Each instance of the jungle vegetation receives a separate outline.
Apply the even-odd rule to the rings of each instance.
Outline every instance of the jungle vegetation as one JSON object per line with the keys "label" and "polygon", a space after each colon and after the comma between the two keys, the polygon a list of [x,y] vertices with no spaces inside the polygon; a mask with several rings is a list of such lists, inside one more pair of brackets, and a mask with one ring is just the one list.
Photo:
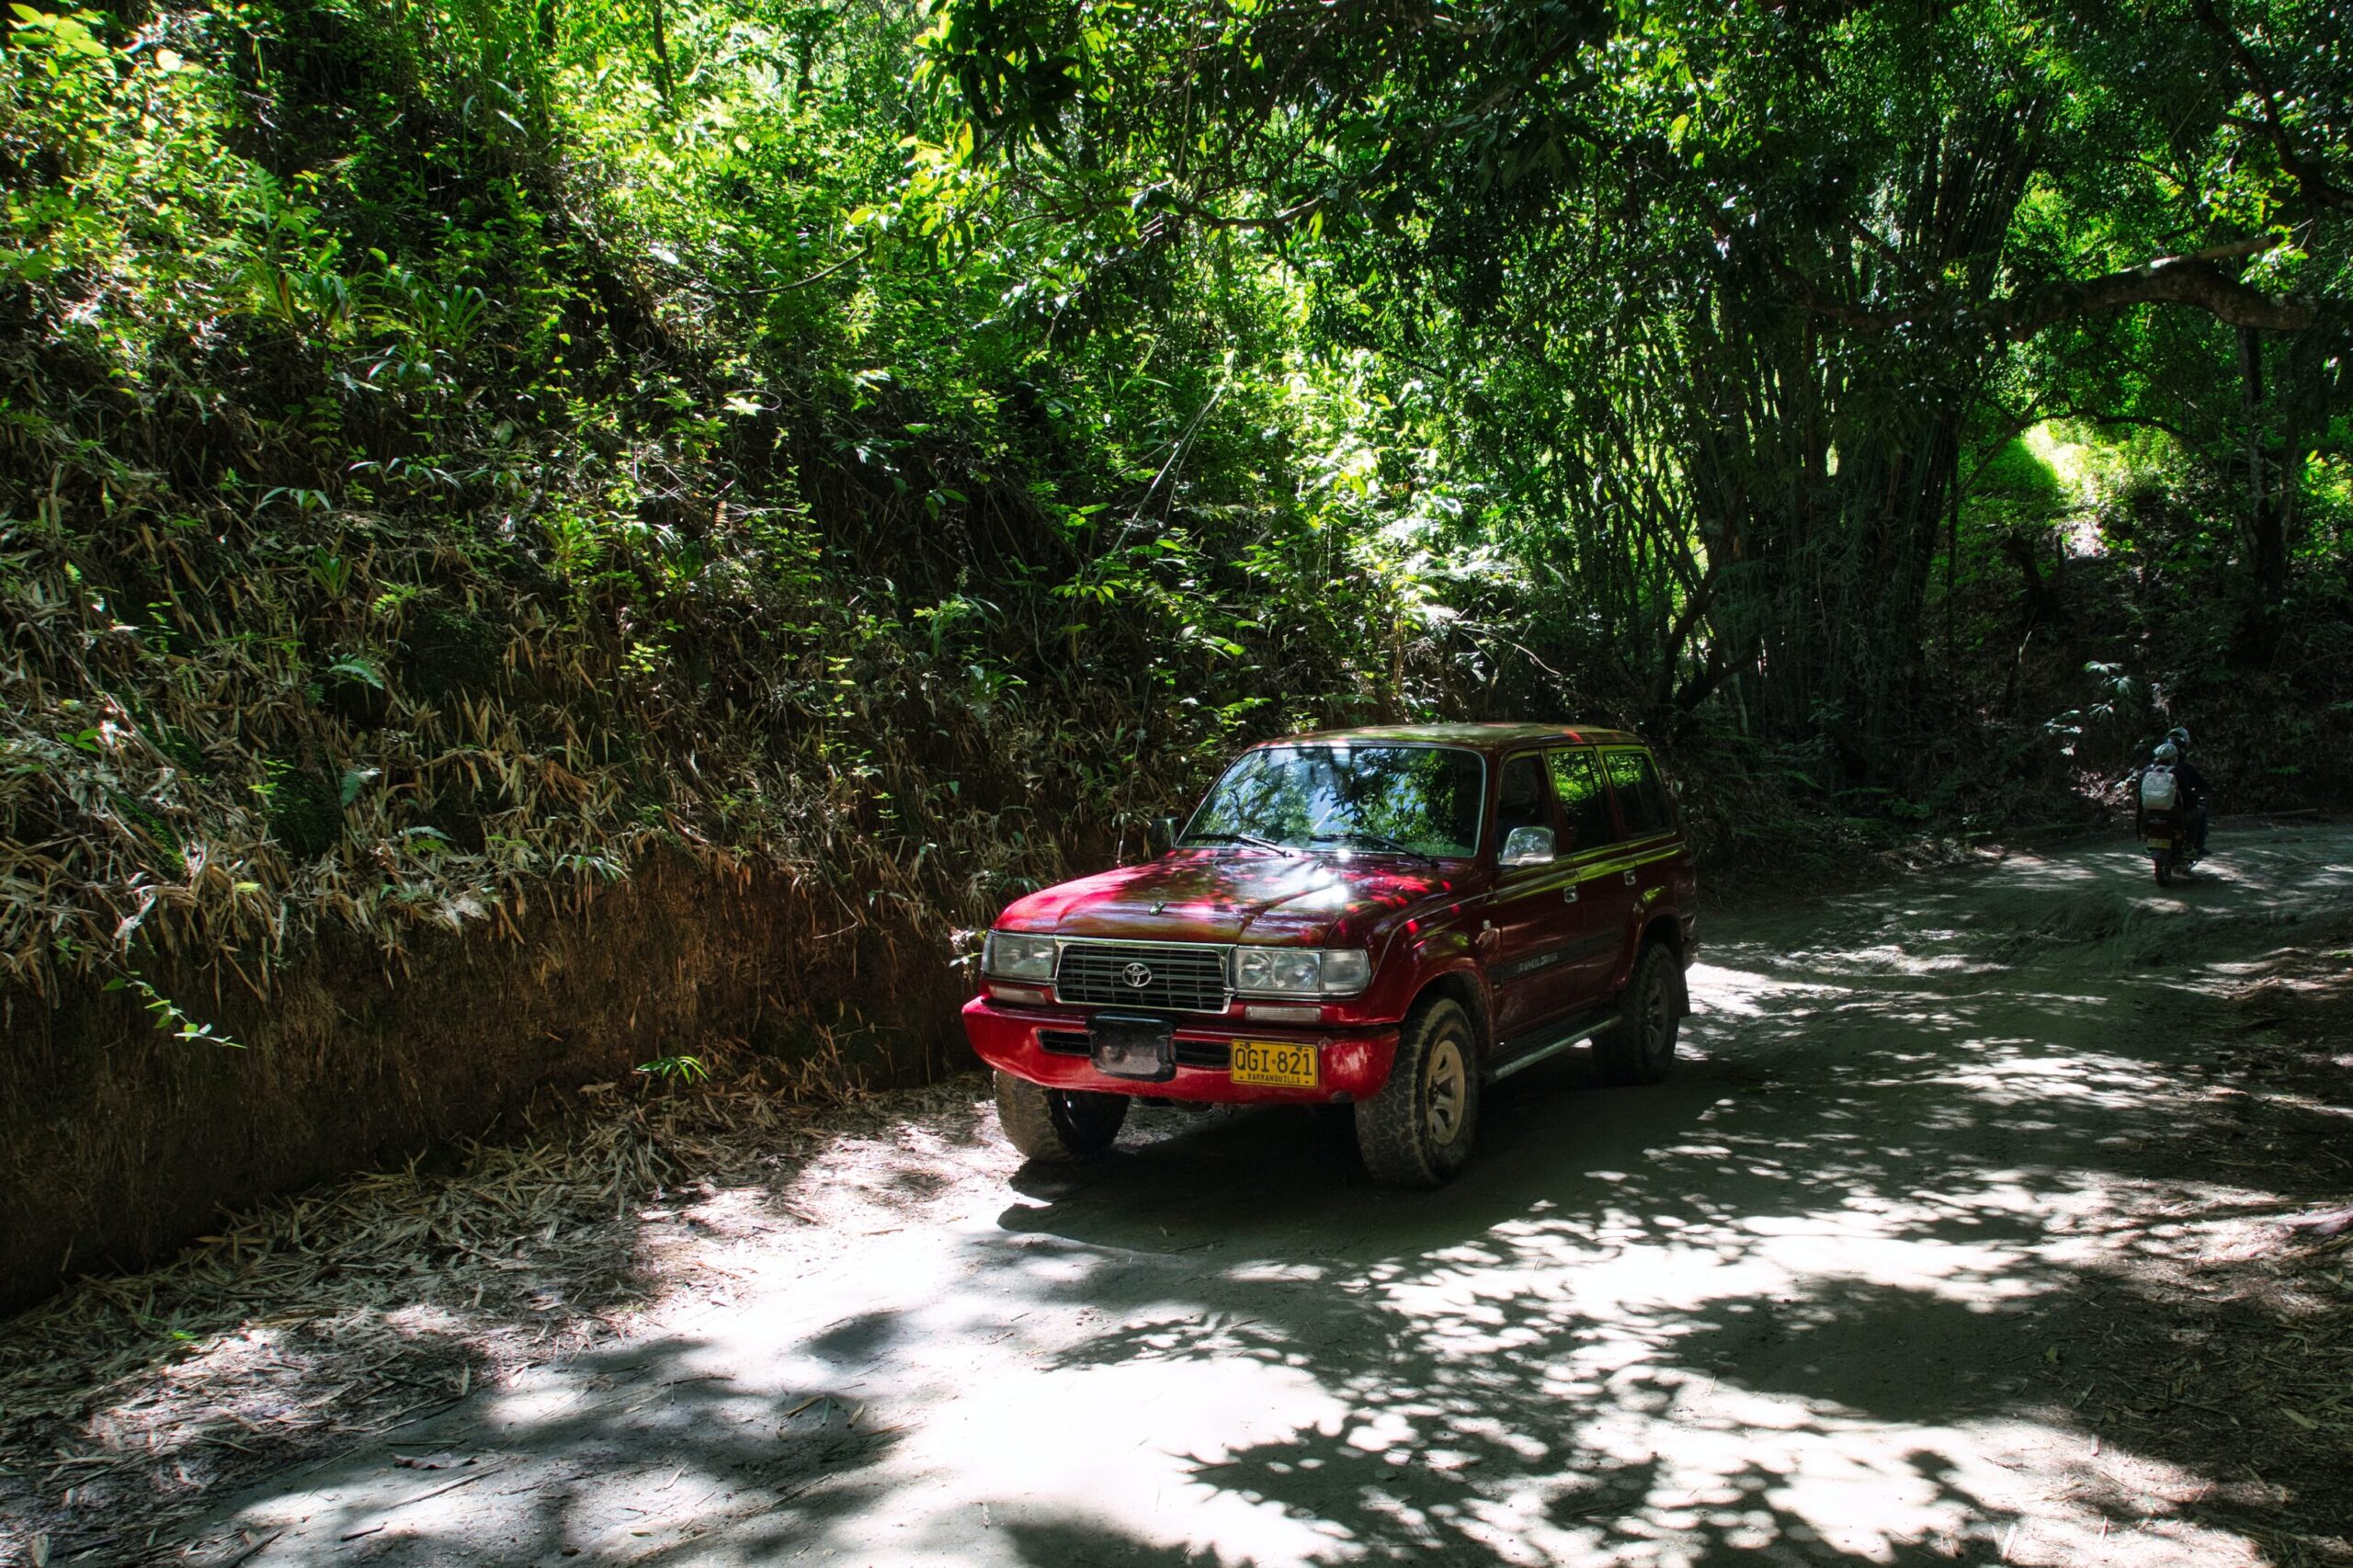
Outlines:
{"label": "jungle vegetation", "polygon": [[1109,858],[1245,737],[1364,718],[1574,716],[1642,727],[1666,745],[1711,853],[1810,853],[1893,827],[2048,819],[2176,719],[2199,727],[2230,806],[2325,801],[2353,743],[2353,430],[2346,355],[2353,86],[2345,8],[2311,0],[222,0],[93,9],[32,0],[9,6],[0,77],[0,960],[13,986],[54,998],[164,952],[218,953],[256,986],[325,922],[397,948],[418,929],[510,930],[552,886],[621,876],[656,849],[788,869],[838,925],[946,936],[1037,881]]}

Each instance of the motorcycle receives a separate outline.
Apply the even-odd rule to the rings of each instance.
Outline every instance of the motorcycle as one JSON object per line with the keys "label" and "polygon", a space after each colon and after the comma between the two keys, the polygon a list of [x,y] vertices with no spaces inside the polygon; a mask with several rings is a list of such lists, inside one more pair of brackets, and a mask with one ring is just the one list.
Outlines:
{"label": "motorcycle", "polygon": [[2161,887],[2169,885],[2175,875],[2186,875],[2200,858],[2194,845],[2194,827],[2188,812],[2176,810],[2144,810],[2140,815],[2139,835],[2142,845],[2152,858],[2155,881]]}

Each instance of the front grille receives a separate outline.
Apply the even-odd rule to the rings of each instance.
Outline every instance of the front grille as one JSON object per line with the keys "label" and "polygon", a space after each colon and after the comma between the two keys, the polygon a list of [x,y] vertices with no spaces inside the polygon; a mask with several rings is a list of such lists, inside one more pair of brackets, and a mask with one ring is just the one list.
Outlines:
{"label": "front grille", "polygon": [[[1231,1048],[1228,1042],[1221,1040],[1210,1041],[1178,1039],[1173,1042],[1174,1060],[1181,1066],[1230,1070]],[[1091,1054],[1091,1038],[1084,1032],[1040,1028],[1038,1037],[1040,1049],[1048,1053],[1079,1057]]]}
{"label": "front grille", "polygon": [[[1111,943],[1069,942],[1063,947],[1056,974],[1057,995],[1063,1003],[1097,1006],[1117,1005],[1186,1012],[1223,1012],[1227,1005],[1224,949],[1210,946],[1146,946]],[[1131,983],[1134,975],[1143,978],[1142,985]]]}
{"label": "front grille", "polygon": [[1181,1066],[1211,1068],[1222,1071],[1231,1070],[1231,1046],[1226,1041],[1201,1041],[1178,1039],[1174,1043],[1174,1058]]}

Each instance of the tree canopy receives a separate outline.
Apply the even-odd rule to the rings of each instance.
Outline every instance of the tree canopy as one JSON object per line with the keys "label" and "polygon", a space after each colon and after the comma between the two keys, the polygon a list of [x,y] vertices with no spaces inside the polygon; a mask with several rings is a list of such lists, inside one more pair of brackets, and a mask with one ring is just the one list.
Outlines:
{"label": "tree canopy", "polygon": [[1793,801],[1838,821],[2002,811],[2077,788],[2162,715],[2210,714],[2241,750],[2250,798],[2293,791],[2347,744],[2348,68],[2342,8],[2298,0],[1666,5],[996,0],[814,5],[776,0],[225,0],[123,11],[14,6],[1,75],[0,403],[15,705],[6,949],[20,981],[102,970],[172,930],[278,947],[321,921],[375,934],[494,919],[540,882],[623,869],[654,845],[779,865],[860,911],[938,934],[1065,863],[1108,855],[1243,736],[1367,715],[1582,716],[1643,726],[1688,757],[1687,803],[1726,846]]}

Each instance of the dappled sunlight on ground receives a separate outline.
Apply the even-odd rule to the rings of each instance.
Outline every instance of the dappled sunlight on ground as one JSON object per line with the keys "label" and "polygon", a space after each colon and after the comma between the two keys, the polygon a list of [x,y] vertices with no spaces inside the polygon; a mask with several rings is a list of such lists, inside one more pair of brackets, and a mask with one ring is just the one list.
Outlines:
{"label": "dappled sunlight on ground", "polygon": [[1788,1006],[1804,997],[1837,994],[1837,988],[1805,984],[1750,971],[1729,969],[1710,961],[1695,962],[1687,972],[1687,983],[1694,998],[1705,997],[1711,1017],[1756,1017],[1778,1006]]}
{"label": "dappled sunlight on ground", "polygon": [[[1938,878],[1711,930],[1682,1070],[1655,1090],[1512,1089],[1488,1100],[1480,1161],[1443,1193],[1387,1193],[1355,1178],[1308,1115],[1147,1112],[1114,1159],[1076,1172],[1018,1171],[980,1113],[962,1130],[913,1124],[847,1137],[763,1187],[717,1187],[642,1220],[644,1257],[671,1278],[620,1342],[517,1375],[456,1412],[244,1499],[219,1523],[206,1562],[348,1562],[1643,1563],[1992,1562],[2154,1568],[2264,1561],[2256,1521],[2291,1497],[2152,1425],[2106,1426],[2089,1358],[2143,1313],[2163,1312],[2233,1225],[2343,1189],[2341,1175],[2275,1165],[2245,1173],[2186,1153],[2185,1134],[2235,1109],[2182,1065],[2184,1046],[2223,1027],[2205,991],[2275,924],[2310,917],[2353,886],[2346,835],[2245,847],[2263,896],[2236,928],[2226,881],[2159,901],[2133,856],[2088,853]],[[2334,1107],[2268,1108],[2337,1127]]]}

